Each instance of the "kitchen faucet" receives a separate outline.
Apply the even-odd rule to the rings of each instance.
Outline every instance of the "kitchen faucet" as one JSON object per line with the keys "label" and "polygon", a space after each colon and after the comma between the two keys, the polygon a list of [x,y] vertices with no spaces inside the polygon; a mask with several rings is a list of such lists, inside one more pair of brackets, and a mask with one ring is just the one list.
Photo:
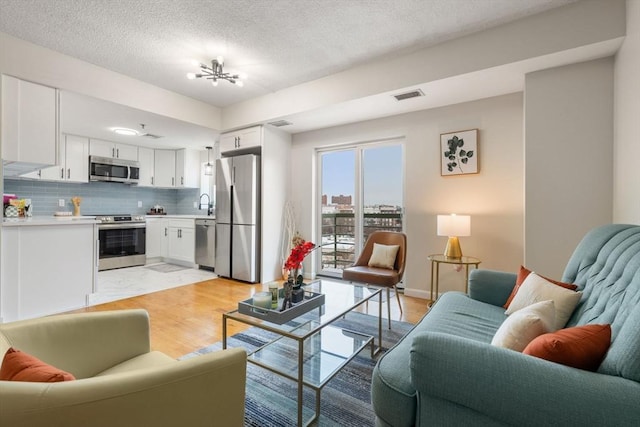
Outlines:
{"label": "kitchen faucet", "polygon": [[202,200],[203,196],[206,196],[208,200],[207,207],[207,214],[208,216],[212,215],[213,211],[212,210],[211,198],[210,197],[207,193],[204,193],[200,195],[199,202],[199,209],[202,210]]}

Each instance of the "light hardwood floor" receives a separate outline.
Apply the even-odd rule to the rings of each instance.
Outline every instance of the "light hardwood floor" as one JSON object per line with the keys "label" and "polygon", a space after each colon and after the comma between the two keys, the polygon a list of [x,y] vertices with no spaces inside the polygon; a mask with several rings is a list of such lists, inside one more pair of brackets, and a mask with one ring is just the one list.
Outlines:
{"label": "light hardwood floor", "polygon": [[[253,293],[264,290],[262,284],[253,285],[226,279],[219,278],[140,296],[89,307],[73,312],[88,312],[137,308],[143,308],[149,312],[151,327],[151,341],[152,349],[161,351],[172,357],[177,358],[198,349],[222,340],[222,314],[237,308],[237,302],[249,298]],[[428,310],[428,300],[408,297],[400,294],[404,312],[401,317],[394,295],[392,295],[392,319],[416,323]],[[228,333],[232,335],[246,328],[230,321]],[[367,305],[369,313],[377,314],[378,303],[372,302]],[[386,307],[383,307],[383,316],[386,316]],[[367,311],[363,306],[361,311]]]}

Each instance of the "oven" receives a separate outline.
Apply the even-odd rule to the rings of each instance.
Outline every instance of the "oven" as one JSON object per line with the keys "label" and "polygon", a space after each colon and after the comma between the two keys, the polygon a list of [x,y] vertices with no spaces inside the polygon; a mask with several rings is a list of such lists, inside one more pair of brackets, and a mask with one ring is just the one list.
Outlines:
{"label": "oven", "polygon": [[97,216],[98,223],[99,243],[99,255],[98,270],[100,271],[125,267],[144,265],[146,262],[146,224],[144,216],[122,215],[114,215],[112,216]]}

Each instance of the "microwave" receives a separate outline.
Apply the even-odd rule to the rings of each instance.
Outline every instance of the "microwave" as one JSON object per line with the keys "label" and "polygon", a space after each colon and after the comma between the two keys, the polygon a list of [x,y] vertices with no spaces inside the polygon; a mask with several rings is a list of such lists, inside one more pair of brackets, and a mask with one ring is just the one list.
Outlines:
{"label": "microwave", "polygon": [[135,161],[121,159],[93,156],[89,156],[89,181],[101,181],[116,182],[128,184],[137,184],[139,181],[139,162]]}

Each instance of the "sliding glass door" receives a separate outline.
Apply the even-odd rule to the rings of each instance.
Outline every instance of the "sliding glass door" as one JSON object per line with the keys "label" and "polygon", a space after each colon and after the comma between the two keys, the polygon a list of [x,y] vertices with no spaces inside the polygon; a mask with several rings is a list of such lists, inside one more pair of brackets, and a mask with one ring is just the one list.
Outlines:
{"label": "sliding glass door", "polygon": [[318,196],[320,200],[321,218],[320,230],[322,241],[322,254],[318,271],[323,275],[340,277],[342,269],[354,263],[370,233],[376,230],[403,231],[404,160],[402,140],[394,140],[382,142],[358,145],[319,152],[320,190]]}

